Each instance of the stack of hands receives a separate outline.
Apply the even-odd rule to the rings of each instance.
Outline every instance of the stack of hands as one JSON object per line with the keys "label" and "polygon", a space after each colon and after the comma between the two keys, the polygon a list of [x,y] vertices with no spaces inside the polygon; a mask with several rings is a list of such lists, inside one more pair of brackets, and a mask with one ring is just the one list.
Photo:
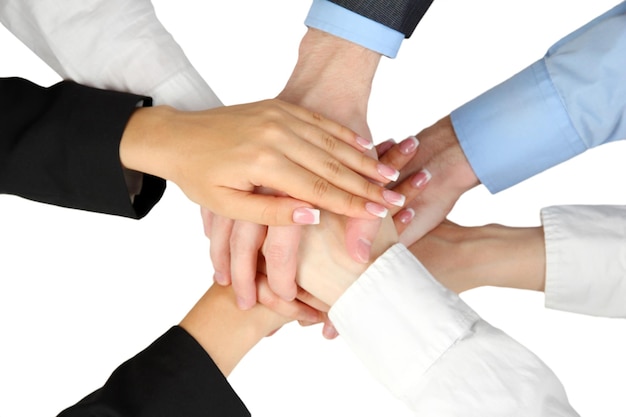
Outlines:
{"label": "stack of hands", "polygon": [[[343,141],[368,154],[372,159],[367,158],[371,171],[358,171],[364,174],[374,171],[400,174],[385,176],[370,174],[369,179],[384,187],[370,183],[377,194],[368,196],[386,207],[383,213],[391,215],[400,242],[407,246],[444,285],[457,292],[483,285],[507,286],[540,289],[543,284],[543,243],[541,229],[515,229],[492,225],[467,229],[445,219],[462,193],[479,184],[459,144],[449,116],[445,117],[426,129],[397,143],[393,140],[382,142],[373,150],[371,134],[366,122],[368,101],[374,74],[381,56],[359,46],[311,28],[301,43],[299,60],[289,81],[279,96],[279,103],[290,102],[317,113],[310,118],[338,130],[327,117],[345,125]],[[238,306],[245,311],[259,302],[271,308],[281,315],[303,323],[326,322],[322,334],[331,339],[338,334],[324,314],[328,309],[328,304],[311,299],[310,294],[298,286],[296,270],[308,258],[297,255],[303,253],[301,239],[312,229],[330,227],[324,224],[305,228],[295,225],[264,226],[253,222],[234,219],[203,207],[202,212],[205,234],[211,240],[210,253],[215,271],[214,281],[221,286],[231,286]],[[330,204],[322,207],[345,216],[341,222],[334,221],[333,232],[335,237],[332,251],[326,251],[326,260],[334,259],[340,264],[361,272],[381,251],[372,251],[383,222],[381,218],[358,216],[362,212],[345,210],[340,206]],[[516,268],[508,269],[501,261],[506,250],[517,250],[524,246],[526,257],[516,256]],[[347,76],[350,67],[341,64],[352,59],[364,63],[361,73],[371,75],[358,78]],[[478,244],[489,247],[481,260],[469,254]],[[283,195],[264,182],[263,194]],[[336,254],[345,252],[349,257],[339,260]]]}

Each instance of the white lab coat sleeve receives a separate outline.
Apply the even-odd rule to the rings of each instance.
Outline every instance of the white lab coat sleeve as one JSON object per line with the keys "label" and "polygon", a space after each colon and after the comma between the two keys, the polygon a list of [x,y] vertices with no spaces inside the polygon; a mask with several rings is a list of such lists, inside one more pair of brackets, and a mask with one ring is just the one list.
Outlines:
{"label": "white lab coat sleeve", "polygon": [[360,278],[339,298],[330,311],[330,318],[345,341],[375,377],[418,416],[444,417],[449,416],[578,416],[569,403],[561,383],[551,370],[535,355],[503,332],[489,325],[455,294],[441,285],[403,245],[397,244],[376,260]]}
{"label": "white lab coat sleeve", "polygon": [[199,110],[220,106],[221,102],[193,66],[178,44],[157,18],[150,0],[65,0],[61,2],[53,0],[5,0],[0,3],[0,20],[12,33],[32,50],[64,79],[70,79],[84,85],[151,96],[156,105],[165,104],[184,110]]}

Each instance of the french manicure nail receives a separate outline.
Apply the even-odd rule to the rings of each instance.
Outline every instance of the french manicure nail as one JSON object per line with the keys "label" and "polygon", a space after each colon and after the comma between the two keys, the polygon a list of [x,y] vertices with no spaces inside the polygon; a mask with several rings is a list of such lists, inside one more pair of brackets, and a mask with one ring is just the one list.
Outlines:
{"label": "french manicure nail", "polygon": [[406,224],[410,223],[413,219],[415,215],[415,211],[410,208],[408,208],[397,215],[401,223]]}
{"label": "french manicure nail", "polygon": [[400,172],[394,168],[387,165],[382,164],[378,164],[377,169],[380,175],[392,181],[396,181],[399,178]]}
{"label": "french manicure nail", "polygon": [[357,136],[356,139],[356,141],[359,145],[368,150],[370,150],[374,148],[374,145],[372,141],[366,138],[360,137],[361,136]]}
{"label": "french manicure nail", "polygon": [[363,263],[367,263],[369,261],[371,249],[371,242],[363,238],[360,238],[357,242],[357,256],[359,261]]}
{"label": "french manicure nail", "polygon": [[396,205],[394,206],[402,207],[404,204],[406,200],[405,196],[401,194],[391,190],[385,189],[382,194],[384,199],[391,204]]}
{"label": "french manicure nail", "polygon": [[432,175],[427,169],[423,169],[415,175],[411,180],[411,184],[414,188],[418,188],[418,189],[422,188],[431,180],[432,176]]}
{"label": "french manicure nail", "polygon": [[385,218],[388,212],[388,209],[378,203],[368,202],[365,205],[366,211],[370,212],[369,213],[381,218]]}
{"label": "french manicure nail", "polygon": [[411,136],[401,142],[399,146],[401,153],[407,155],[415,151],[419,145],[419,141],[415,136]]}
{"label": "french manicure nail", "polygon": [[319,224],[320,220],[320,212],[318,209],[314,209],[306,207],[302,207],[294,210],[292,217],[294,223],[299,224],[308,225],[315,224]]}

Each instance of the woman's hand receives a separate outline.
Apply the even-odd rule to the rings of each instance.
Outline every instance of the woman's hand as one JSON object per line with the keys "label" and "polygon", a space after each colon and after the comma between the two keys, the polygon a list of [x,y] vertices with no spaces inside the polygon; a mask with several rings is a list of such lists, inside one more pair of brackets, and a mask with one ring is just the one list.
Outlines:
{"label": "woman's hand", "polygon": [[[389,203],[389,191],[365,178],[385,185],[398,177],[398,171],[362,154],[362,150],[370,146],[352,131],[319,115],[292,104],[273,99],[255,103],[220,108],[197,112],[181,112],[168,107],[140,108],[132,116],[124,133],[120,147],[121,162],[126,168],[161,177],[175,182],[191,200],[219,215],[269,225],[315,224],[318,220],[316,206],[352,217],[370,219],[384,217],[394,202]],[[283,192],[282,196],[255,194],[256,187],[267,187]]]}

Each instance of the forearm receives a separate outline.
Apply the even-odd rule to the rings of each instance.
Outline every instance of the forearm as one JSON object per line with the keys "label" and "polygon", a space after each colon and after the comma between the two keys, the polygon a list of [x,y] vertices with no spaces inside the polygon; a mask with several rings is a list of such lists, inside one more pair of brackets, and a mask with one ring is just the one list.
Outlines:
{"label": "forearm", "polygon": [[444,286],[458,293],[481,286],[494,286],[543,291],[545,280],[545,255],[543,231],[542,227],[526,228],[513,228],[494,224],[480,227],[463,227],[447,222],[445,222],[408,248]]}

